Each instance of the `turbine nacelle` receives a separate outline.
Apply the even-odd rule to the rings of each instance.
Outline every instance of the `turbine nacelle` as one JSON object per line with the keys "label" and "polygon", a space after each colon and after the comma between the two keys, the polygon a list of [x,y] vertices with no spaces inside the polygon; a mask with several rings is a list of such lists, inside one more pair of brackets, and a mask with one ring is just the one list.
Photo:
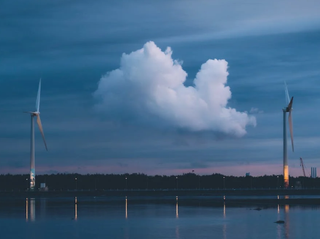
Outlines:
{"label": "turbine nacelle", "polygon": [[27,112],[31,114],[29,115],[35,116],[40,115],[40,112]]}
{"label": "turbine nacelle", "polygon": [[285,108],[286,112],[291,112],[293,108],[292,109],[293,99],[295,97],[291,97],[291,99],[287,107]]}

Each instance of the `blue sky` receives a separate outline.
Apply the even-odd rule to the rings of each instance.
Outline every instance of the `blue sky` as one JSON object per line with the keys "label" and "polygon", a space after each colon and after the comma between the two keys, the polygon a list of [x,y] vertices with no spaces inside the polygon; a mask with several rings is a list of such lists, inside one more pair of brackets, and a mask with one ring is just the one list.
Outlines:
{"label": "blue sky", "polygon": [[[23,111],[34,110],[38,81],[42,77],[41,117],[49,151],[44,150],[40,133],[36,129],[36,173],[66,172],[95,173],[112,173],[139,172],[151,174],[187,173],[194,169],[196,173],[218,173],[242,175],[249,171],[252,175],[282,174],[282,109],[285,105],[283,80],[287,81],[290,95],[294,96],[293,115],[295,146],[295,153],[289,152],[289,166],[292,175],[302,175],[298,158],[303,157],[307,168],[320,166],[319,157],[320,131],[317,126],[320,118],[318,110],[319,95],[320,29],[319,3],[315,1],[241,1],[178,1],[97,1],[93,2],[81,1],[32,1],[25,6],[23,1],[1,1],[0,13],[0,107],[1,111],[0,128],[0,173],[28,173],[29,159],[30,118]],[[193,87],[193,81],[202,64],[209,59],[223,59],[228,62],[228,82],[232,96],[227,106],[256,117],[256,127],[248,125],[244,136],[237,137],[212,130],[196,131],[178,127],[167,127],[159,117],[157,124],[143,124],[122,120],[129,112],[119,108],[116,118],[98,111],[96,107],[100,102],[94,95],[100,80],[106,73],[119,68],[122,53],[129,54],[142,48],[148,41],[152,41],[164,52],[168,46],[172,49],[172,58],[183,62],[182,67],[188,75],[184,84]]]}

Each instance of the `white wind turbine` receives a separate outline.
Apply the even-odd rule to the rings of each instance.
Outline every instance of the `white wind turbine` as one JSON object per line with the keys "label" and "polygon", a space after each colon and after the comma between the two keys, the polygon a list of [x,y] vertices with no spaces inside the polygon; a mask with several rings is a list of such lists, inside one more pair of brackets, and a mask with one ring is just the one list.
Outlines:
{"label": "white wind turbine", "polygon": [[292,111],[293,97],[290,99],[287,87],[286,82],[284,82],[285,86],[285,93],[287,106],[283,109],[283,168],[284,184],[284,188],[288,188],[289,186],[289,172],[287,154],[287,135],[286,128],[287,130],[286,121],[286,115],[287,111],[289,114],[288,118],[290,133],[291,139],[292,151],[294,152],[293,134],[292,115]]}
{"label": "white wind turbine", "polygon": [[36,102],[36,111],[32,112],[25,112],[28,113],[31,115],[31,134],[30,153],[30,189],[31,191],[35,190],[35,146],[34,127],[34,117],[37,117],[37,123],[43,139],[46,150],[48,150],[47,147],[44,135],[40,117],[40,100],[41,84],[41,80],[40,78],[38,92]]}

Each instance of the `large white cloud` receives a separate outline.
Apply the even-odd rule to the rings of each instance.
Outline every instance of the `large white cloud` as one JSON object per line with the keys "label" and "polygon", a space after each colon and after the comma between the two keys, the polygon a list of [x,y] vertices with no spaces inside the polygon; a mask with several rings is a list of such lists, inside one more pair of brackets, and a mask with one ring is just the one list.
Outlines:
{"label": "large white cloud", "polygon": [[172,51],[168,47],[165,52],[156,46],[154,42],[147,42],[142,48],[129,54],[123,54],[121,59],[120,68],[109,72],[101,78],[98,87],[94,95],[99,101],[97,107],[111,118],[115,120],[129,120],[133,123],[151,124],[155,126],[164,125],[187,129],[194,131],[199,131],[208,130],[238,136],[243,136],[246,132],[246,125],[256,125],[256,119],[245,112],[239,112],[235,109],[227,106],[228,101],[231,97],[230,87],[226,86],[228,73],[227,68],[228,66],[225,60],[210,59],[202,65],[194,80],[194,87],[191,86],[187,87],[184,84],[187,74],[182,68],[180,63],[172,58]]}

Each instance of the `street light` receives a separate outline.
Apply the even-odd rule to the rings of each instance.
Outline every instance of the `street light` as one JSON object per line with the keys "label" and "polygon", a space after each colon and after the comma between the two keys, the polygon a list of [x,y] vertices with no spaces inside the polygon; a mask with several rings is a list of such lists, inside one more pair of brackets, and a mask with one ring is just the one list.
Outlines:
{"label": "street light", "polygon": [[76,190],[77,192],[77,176],[75,179]]}
{"label": "street light", "polygon": [[176,175],[176,187],[178,190],[178,177]]}
{"label": "street light", "polygon": [[29,185],[28,178],[25,179],[27,183],[27,191],[29,187]]}
{"label": "street light", "polygon": [[223,189],[225,189],[225,177],[223,177]]}
{"label": "street light", "polygon": [[279,188],[279,176],[277,176],[277,188]]}
{"label": "street light", "polygon": [[126,187],[126,191],[127,189],[127,177],[125,177]]}

